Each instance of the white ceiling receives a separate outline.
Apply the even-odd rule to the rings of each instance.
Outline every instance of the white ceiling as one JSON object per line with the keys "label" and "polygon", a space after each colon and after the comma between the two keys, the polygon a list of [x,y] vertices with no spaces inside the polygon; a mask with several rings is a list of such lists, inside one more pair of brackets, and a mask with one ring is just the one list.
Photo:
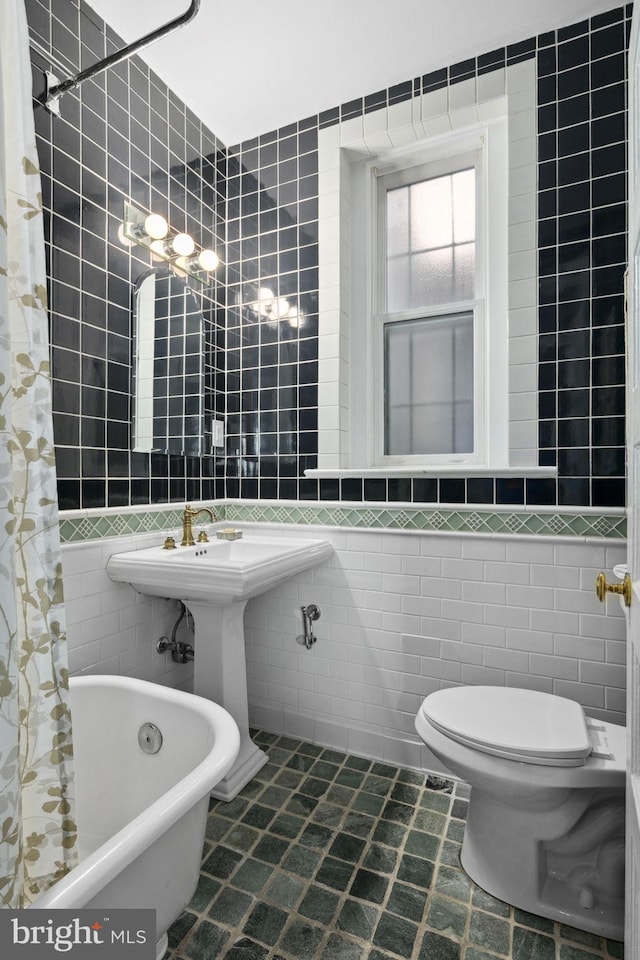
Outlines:
{"label": "white ceiling", "polygon": [[[225,0],[202,0],[200,12],[192,22],[153,44],[140,55],[227,146],[231,145],[380,89],[561,26],[565,26],[621,4],[613,0]],[[129,43],[188,10],[187,0],[88,0],[95,10]]]}

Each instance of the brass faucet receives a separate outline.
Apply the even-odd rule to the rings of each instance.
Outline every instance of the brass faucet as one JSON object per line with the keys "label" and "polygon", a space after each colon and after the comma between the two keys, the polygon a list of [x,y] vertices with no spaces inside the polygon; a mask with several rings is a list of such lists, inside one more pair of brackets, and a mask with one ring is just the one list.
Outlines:
{"label": "brass faucet", "polygon": [[[188,504],[186,504],[183,516],[183,537],[181,543],[182,546],[190,546],[195,544],[192,528],[192,522],[196,519],[199,514],[204,512],[209,514],[212,523],[218,519],[212,510],[208,508],[193,508]],[[206,542],[207,538],[205,533],[204,539],[199,542]]]}

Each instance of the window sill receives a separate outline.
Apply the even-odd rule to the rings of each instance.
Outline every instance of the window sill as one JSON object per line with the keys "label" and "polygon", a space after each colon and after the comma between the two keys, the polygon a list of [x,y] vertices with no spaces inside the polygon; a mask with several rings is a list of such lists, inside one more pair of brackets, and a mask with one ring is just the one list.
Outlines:
{"label": "window sill", "polygon": [[470,464],[448,465],[422,467],[356,468],[324,468],[308,469],[304,471],[305,477],[318,479],[327,478],[384,478],[407,477],[453,477],[457,476],[468,477],[536,477],[557,477],[557,467],[537,466],[481,467]]}

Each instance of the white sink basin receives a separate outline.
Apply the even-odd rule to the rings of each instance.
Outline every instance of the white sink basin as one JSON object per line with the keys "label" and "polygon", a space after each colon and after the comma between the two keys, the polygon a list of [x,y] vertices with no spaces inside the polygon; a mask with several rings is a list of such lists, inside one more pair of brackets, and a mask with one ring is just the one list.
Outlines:
{"label": "white sink basin", "polygon": [[213,538],[207,543],[167,550],[160,546],[113,555],[108,561],[107,572],[112,580],[130,583],[140,593],[187,601],[192,600],[223,604],[245,601],[277,585],[296,573],[307,569],[323,561],[333,553],[333,547],[328,541],[317,539],[292,539],[274,536],[263,536],[247,533],[240,539],[230,541]]}

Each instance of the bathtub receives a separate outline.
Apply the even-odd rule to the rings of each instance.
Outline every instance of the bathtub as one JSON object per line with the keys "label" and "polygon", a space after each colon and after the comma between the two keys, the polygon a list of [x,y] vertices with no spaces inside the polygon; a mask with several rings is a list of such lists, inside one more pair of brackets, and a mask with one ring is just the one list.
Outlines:
{"label": "bathtub", "polygon": [[[152,908],[156,909],[157,960],[166,952],[167,931],[190,900],[198,883],[210,789],[227,773],[237,756],[240,740],[235,720],[221,706],[203,698],[141,680],[112,676],[84,676],[70,679],[70,695],[73,723],[78,830],[80,861],[77,867],[33,903],[33,908]],[[162,743],[157,753],[145,752],[138,741],[140,727],[151,722],[161,733]],[[141,739],[146,749],[154,749],[159,739],[153,728],[144,727]]]}

